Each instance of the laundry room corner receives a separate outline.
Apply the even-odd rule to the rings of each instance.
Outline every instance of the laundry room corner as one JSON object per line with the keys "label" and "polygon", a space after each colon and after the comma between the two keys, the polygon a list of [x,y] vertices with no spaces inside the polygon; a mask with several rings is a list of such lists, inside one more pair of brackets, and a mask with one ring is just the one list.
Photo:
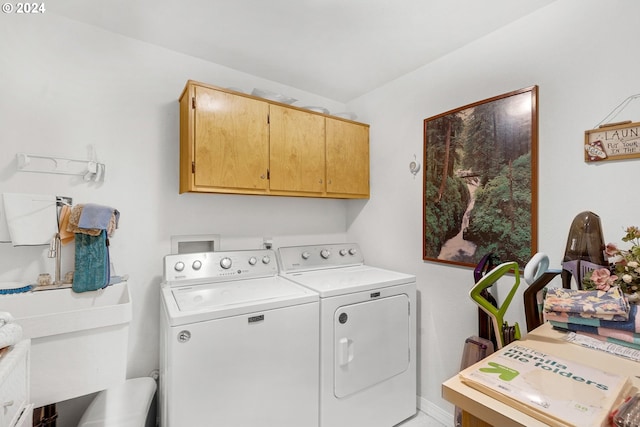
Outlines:
{"label": "laundry room corner", "polygon": [[[547,254],[551,269],[561,266],[571,222],[579,212],[591,211],[600,217],[605,242],[619,242],[626,227],[636,226],[640,201],[633,192],[638,158],[585,161],[585,132],[596,130],[618,106],[625,105],[611,121],[640,122],[636,15],[640,15],[640,2],[629,0],[537,0],[529,2],[498,1],[502,8],[468,0],[464,10],[473,18],[463,25],[461,9],[450,15],[446,2],[413,2],[404,9],[376,2],[264,4],[260,2],[203,2],[201,11],[163,0],[141,14],[143,2],[104,4],[59,0],[40,13],[14,13],[15,2],[7,2],[0,20],[0,136],[0,198],[27,195],[35,202],[53,202],[38,240],[7,237],[0,226],[0,297],[31,298],[25,328],[32,363],[49,362],[55,397],[57,427],[76,427],[93,402],[100,402],[116,382],[125,389],[132,385],[125,380],[144,378],[143,401],[158,391],[159,412],[171,410],[205,378],[209,386],[217,380],[194,367],[182,344],[196,344],[198,357],[213,347],[199,338],[204,322],[217,321],[254,334],[249,346],[227,331],[217,330],[244,358],[215,353],[218,361],[236,367],[246,392],[252,378],[271,365],[290,375],[279,359],[298,351],[317,366],[317,383],[291,380],[299,394],[284,390],[285,399],[301,398],[298,415],[317,427],[340,427],[341,416],[367,427],[377,422],[423,427],[424,414],[438,427],[454,425],[455,405],[443,396],[443,383],[460,372],[465,339],[478,333],[478,307],[468,294],[474,284],[473,267],[425,257],[425,169],[425,119],[523,88],[537,87],[537,101],[535,211],[535,251]],[[322,190],[270,189],[271,163],[245,183],[237,184],[257,162],[258,155],[225,151],[227,147],[189,144],[188,127],[217,109],[224,98],[242,113],[226,117],[234,131],[251,137],[242,141],[271,141],[270,129],[285,134],[292,129],[275,122],[275,110],[284,123],[296,114],[302,116],[315,137],[284,145],[290,151],[277,160],[294,187],[313,170],[327,174],[327,140],[341,132],[348,135],[346,181],[365,185],[358,193],[332,192],[326,174],[311,183]],[[100,242],[100,285],[106,273],[121,280],[104,289],[73,289],[69,273],[76,274],[76,242],[63,244],[58,215],[58,197],[75,205],[97,204],[119,211],[117,228]],[[46,354],[28,322],[52,311],[63,320],[37,323],[38,329],[82,328],[84,345],[71,344],[59,333],[55,355]],[[102,383],[107,364],[94,363],[87,380],[75,358],[93,351],[117,364],[117,374]],[[381,43],[407,36],[404,29],[432,29],[437,23],[457,32],[431,39],[418,35],[385,51]],[[214,235],[213,251],[176,251],[172,241]],[[371,347],[384,347],[384,354],[369,350],[365,365],[354,359],[373,324],[385,334]],[[179,425],[186,413],[163,414],[173,427],[206,427],[207,399],[191,399],[202,407],[191,426]],[[513,299],[508,320],[525,326],[524,282]],[[433,56],[412,53],[406,69],[395,63],[410,48],[431,46],[444,47]],[[282,315],[287,309],[299,313],[300,329],[277,316],[277,328],[267,323],[269,311]],[[31,404],[40,401],[44,387],[34,387],[43,377],[35,367],[29,383]],[[169,374],[169,355],[183,367],[190,381],[181,383]],[[255,407],[277,420],[270,427],[296,423],[261,405],[255,394]],[[67,302],[90,305],[90,320],[64,310]],[[180,47],[180,38],[204,29],[215,44],[201,38]],[[233,425],[228,410],[244,409],[228,402],[217,407],[225,425]],[[373,57],[382,63],[352,74],[345,64],[360,65]],[[287,339],[286,329],[317,353],[317,359]],[[254,273],[278,299],[250,287]],[[96,324],[119,338],[113,347],[93,328]],[[501,279],[494,288],[500,302],[511,283]],[[313,151],[323,163],[300,164],[303,154]],[[217,187],[207,180],[220,171],[228,186]],[[258,146],[262,162],[271,162],[270,145]],[[394,409],[385,410],[383,394],[393,394]],[[329,59],[305,74],[326,49]],[[234,388],[233,378],[221,368],[226,387]],[[214,167],[221,158],[231,159],[228,169]],[[25,357],[25,342],[10,350]],[[310,367],[292,359],[298,374]],[[338,29],[348,30],[349,40],[337,39]],[[256,414],[246,414],[247,425],[256,425]],[[467,40],[456,38],[468,30],[477,36]],[[304,331],[317,333],[317,349]],[[218,47],[212,57],[197,49]],[[65,369],[51,369],[54,361],[67,363]],[[336,331],[336,342],[327,339],[327,330]],[[10,298],[5,299],[0,312],[9,311]],[[212,162],[197,166],[196,155]],[[268,29],[258,36],[249,33],[256,28]],[[227,128],[215,134],[222,139],[230,133]],[[254,389],[269,394],[268,383]],[[228,306],[211,303],[229,297]],[[337,63],[337,79],[328,75]],[[245,57],[240,45],[255,53]],[[398,73],[380,83],[377,77]],[[262,360],[255,354],[273,350]],[[291,63],[280,59],[294,52]],[[273,395],[273,408],[283,403]]]}
{"label": "laundry room corner", "polygon": [[[216,75],[219,82],[231,86],[270,85],[269,81],[119,35],[51,13],[29,21],[3,20],[0,45],[3,55],[0,85],[7,96],[0,100],[0,110],[4,124],[1,131],[5,156],[0,167],[1,192],[70,196],[75,204],[90,203],[112,206],[120,211],[119,225],[110,241],[112,275],[128,275],[132,309],[127,356],[126,376],[132,378],[152,375],[159,365],[159,316],[163,258],[171,252],[171,236],[220,234],[222,249],[255,247],[262,249],[265,238],[273,238],[274,245],[345,240],[345,200],[230,195],[179,194],[179,117],[178,97],[188,78]],[[41,273],[54,274],[55,260],[47,257],[48,246],[15,246],[0,242],[0,281],[33,284]],[[84,180],[83,176],[18,171],[18,152],[62,158],[95,160],[107,166],[101,181]],[[91,399],[87,397],[62,402],[58,407],[58,426],[74,427]],[[286,89],[311,103],[325,105],[336,111],[344,109],[343,104],[293,89]],[[74,251],[71,246],[62,246],[61,268],[63,273],[73,270]],[[31,116],[24,114],[25,108],[32,112]],[[29,117],[38,117],[36,125]]]}
{"label": "laundry room corner", "polygon": [[[468,293],[474,283],[472,268],[423,261],[423,167],[414,180],[409,167],[415,156],[423,163],[424,137],[423,121],[428,118],[464,105],[534,84],[539,86],[538,249],[549,255],[551,268],[559,268],[572,219],[580,212],[590,209],[602,218],[606,241],[618,241],[621,228],[636,222],[634,215],[638,202],[624,195],[624,184],[636,166],[634,159],[597,165],[584,163],[583,144],[586,130],[591,129],[622,102],[626,107],[615,119],[636,121],[640,114],[640,102],[623,102],[638,91],[629,67],[638,62],[635,58],[616,71],[600,65],[588,71],[583,66],[596,51],[624,57],[633,44],[633,33],[624,26],[596,35],[572,28],[600,28],[603,22],[612,22],[637,9],[637,5],[622,1],[615,4],[622,9],[615,12],[596,2],[555,2],[435,61],[350,102],[348,108],[361,112],[371,124],[371,198],[367,203],[355,202],[348,206],[348,239],[360,243],[370,262],[416,275],[420,309],[418,324],[418,393],[422,409],[448,424],[453,406],[441,397],[441,383],[459,371],[465,339],[478,333],[477,310]],[[510,320],[525,324],[522,292],[520,288],[509,311]],[[596,194],[606,194],[610,204]],[[501,288],[499,294],[505,296],[507,291]]]}

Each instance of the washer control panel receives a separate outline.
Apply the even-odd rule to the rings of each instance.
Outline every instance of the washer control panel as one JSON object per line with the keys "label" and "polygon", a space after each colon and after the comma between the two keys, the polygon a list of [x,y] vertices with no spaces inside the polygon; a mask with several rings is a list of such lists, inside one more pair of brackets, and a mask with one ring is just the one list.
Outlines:
{"label": "washer control panel", "polygon": [[278,260],[281,271],[286,272],[326,268],[331,268],[355,265],[362,265],[364,260],[358,245],[354,243],[342,243],[340,244],[314,245],[304,246],[280,247],[278,250]]}
{"label": "washer control panel", "polygon": [[190,283],[204,283],[230,280],[273,276],[277,275],[278,269],[275,251],[267,249],[260,249],[256,250],[229,251],[219,252],[205,252],[168,255],[164,257],[164,283],[182,285]]}

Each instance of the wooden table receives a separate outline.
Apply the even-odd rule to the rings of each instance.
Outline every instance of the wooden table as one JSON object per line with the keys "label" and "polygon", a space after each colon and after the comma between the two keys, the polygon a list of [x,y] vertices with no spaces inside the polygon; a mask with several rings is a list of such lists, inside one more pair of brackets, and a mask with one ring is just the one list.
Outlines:
{"label": "wooden table", "polygon": [[[548,425],[462,383],[457,375],[442,383],[442,394],[443,398],[461,408],[465,413],[463,417],[463,427],[480,426],[490,425],[500,427],[520,426],[531,427]],[[604,352],[579,346],[579,345],[566,342],[563,338],[566,334],[552,329],[550,323],[546,323],[529,333],[520,341],[529,347],[567,360],[571,360],[609,372],[630,377],[634,386],[640,389],[640,363]]]}

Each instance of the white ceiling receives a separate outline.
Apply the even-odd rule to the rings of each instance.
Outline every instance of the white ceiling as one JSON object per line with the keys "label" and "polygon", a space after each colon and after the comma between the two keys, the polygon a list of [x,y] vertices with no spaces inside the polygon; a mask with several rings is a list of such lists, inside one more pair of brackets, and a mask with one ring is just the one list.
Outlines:
{"label": "white ceiling", "polygon": [[346,102],[418,68],[464,45],[551,3],[556,0],[191,0],[57,0],[52,4],[47,3],[48,11],[120,34],[167,48],[342,102]]}

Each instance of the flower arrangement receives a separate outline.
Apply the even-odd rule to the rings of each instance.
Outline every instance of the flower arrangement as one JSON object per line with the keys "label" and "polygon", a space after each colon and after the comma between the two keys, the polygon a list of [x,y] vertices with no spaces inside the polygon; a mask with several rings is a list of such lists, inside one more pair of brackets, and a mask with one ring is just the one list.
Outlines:
{"label": "flower arrangement", "polygon": [[628,250],[621,250],[614,244],[610,243],[605,247],[605,252],[611,265],[610,269],[605,268],[597,269],[585,275],[583,279],[583,289],[595,289],[607,291],[613,286],[618,286],[625,294],[636,294],[640,289],[640,228],[634,226],[630,226],[625,230],[626,234],[621,240],[625,242],[632,242],[632,247]]}

